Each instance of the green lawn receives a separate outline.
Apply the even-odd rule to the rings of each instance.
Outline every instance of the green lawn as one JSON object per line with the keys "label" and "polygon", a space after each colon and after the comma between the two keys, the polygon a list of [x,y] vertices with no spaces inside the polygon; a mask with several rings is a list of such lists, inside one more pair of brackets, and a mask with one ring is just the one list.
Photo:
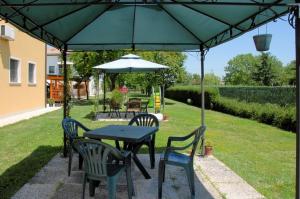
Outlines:
{"label": "green lawn", "polygon": [[[214,153],[217,158],[221,160],[260,192],[268,198],[294,198],[295,164],[295,134],[253,121],[247,119],[243,119],[212,111],[207,111],[207,138],[213,144],[215,149]],[[0,129],[0,198],[8,198],[15,192],[29,179],[55,154],[61,151],[62,137],[61,123],[62,115],[62,110],[4,127]],[[200,124],[200,109],[173,101],[169,100],[167,102],[166,112],[169,116],[169,121],[161,123],[161,127],[157,137],[156,145],[158,150],[161,151],[165,145],[169,135],[183,135],[191,131]],[[109,124],[109,122],[99,122],[89,120],[87,116],[93,107],[89,105],[73,106],[71,114],[73,118],[77,119],[90,128],[94,128]]]}

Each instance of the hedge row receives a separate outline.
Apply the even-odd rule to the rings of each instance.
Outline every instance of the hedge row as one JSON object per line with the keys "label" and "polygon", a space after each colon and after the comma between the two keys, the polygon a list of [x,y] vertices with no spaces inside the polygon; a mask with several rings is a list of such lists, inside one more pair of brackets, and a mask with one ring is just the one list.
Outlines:
{"label": "hedge row", "polygon": [[293,105],[295,104],[296,92],[295,87],[287,87],[289,86],[281,87],[268,87],[242,86],[221,86],[223,87],[218,87],[220,95],[223,97],[232,98],[237,99],[243,101],[260,103],[262,104],[269,103],[274,104],[278,104],[282,106]]}
{"label": "hedge row", "polygon": [[[209,87],[205,89],[205,108],[210,109],[229,114],[245,118],[253,119],[263,123],[269,124],[286,130],[296,132],[296,127],[295,106],[287,106],[283,107],[277,104],[266,103],[264,104],[242,101],[234,99],[219,96],[218,89]],[[193,86],[188,87],[186,86],[177,86],[172,88],[171,88],[166,91],[166,97],[182,102],[186,103],[191,100],[191,104],[195,106],[201,107],[201,103],[200,88]]]}
{"label": "hedge row", "polygon": [[296,113],[295,107],[291,106],[283,107],[275,104],[265,103],[267,104],[252,103],[241,101],[236,100],[223,97],[218,97],[213,103],[213,110],[245,118],[249,118],[257,121],[275,126],[285,130],[296,132],[296,120],[295,111]]}
{"label": "hedge row", "polygon": [[[196,87],[197,86],[176,86],[166,90],[165,95],[168,98],[185,103],[188,103],[195,106],[201,107],[201,91],[200,86]],[[215,98],[219,97],[218,89],[211,87],[207,87],[209,88],[205,88],[205,108],[208,109],[212,109],[212,105]]]}

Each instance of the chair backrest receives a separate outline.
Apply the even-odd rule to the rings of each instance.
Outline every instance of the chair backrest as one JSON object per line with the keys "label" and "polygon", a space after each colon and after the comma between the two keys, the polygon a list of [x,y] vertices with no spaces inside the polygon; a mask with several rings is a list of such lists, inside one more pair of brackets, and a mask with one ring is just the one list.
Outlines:
{"label": "chair backrest", "polygon": [[190,154],[191,157],[193,158],[197,148],[199,142],[201,138],[203,138],[206,128],[205,126],[202,126],[198,128],[193,131],[193,132],[195,135],[193,140],[191,144],[192,146],[192,150]]}
{"label": "chair backrest", "polygon": [[124,160],[124,157],[119,150],[118,150],[112,146],[97,140],[87,139],[78,139],[74,141],[74,146],[78,151],[83,158],[84,162],[84,167],[86,174],[92,177],[99,177],[103,176],[114,175],[111,173],[114,169],[116,170],[124,165],[119,164],[119,160]]}
{"label": "chair backrest", "polygon": [[139,98],[130,98],[127,103],[127,107],[130,108],[141,108],[141,99]]}
{"label": "chair backrest", "polygon": [[138,115],[131,119],[131,120],[128,125],[145,126],[151,127],[156,126],[154,127],[159,127],[159,122],[156,116],[151,114],[140,114]]}
{"label": "chair backrest", "polygon": [[84,126],[79,122],[73,119],[66,117],[68,118],[63,119],[62,124],[62,125],[64,132],[69,140],[70,140],[71,144],[73,142],[73,138],[74,140],[78,135],[78,127],[81,127],[83,130],[88,131],[89,129]]}

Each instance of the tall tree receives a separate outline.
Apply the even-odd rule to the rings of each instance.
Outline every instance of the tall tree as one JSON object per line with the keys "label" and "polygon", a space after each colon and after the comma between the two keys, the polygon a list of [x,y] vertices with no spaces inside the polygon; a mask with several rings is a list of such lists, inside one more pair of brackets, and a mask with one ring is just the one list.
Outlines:
{"label": "tall tree", "polygon": [[93,73],[93,68],[97,62],[97,54],[93,52],[75,52],[70,55],[70,60],[72,60],[74,64],[75,73],[77,73],[75,80],[77,81],[78,85],[78,89],[80,89],[80,84],[85,81],[86,97],[88,99],[89,99],[88,82]]}
{"label": "tall tree", "polygon": [[225,84],[234,85],[255,85],[255,83],[252,78],[252,72],[257,62],[257,59],[251,54],[242,54],[237,56],[230,60],[225,68],[225,76],[224,78]]}
{"label": "tall tree", "polygon": [[291,61],[284,69],[285,71],[286,83],[290,85],[296,85],[296,61],[294,60],[295,61]]}
{"label": "tall tree", "polygon": [[207,85],[220,85],[221,83],[221,78],[213,73],[207,73],[206,75],[205,73],[204,80],[204,84]]}
{"label": "tall tree", "polygon": [[252,73],[252,77],[256,84],[262,86],[275,86],[282,85],[283,83],[283,69],[282,62],[278,60],[275,56],[273,56],[268,53],[263,53],[257,57],[258,61],[255,65],[254,69]]}

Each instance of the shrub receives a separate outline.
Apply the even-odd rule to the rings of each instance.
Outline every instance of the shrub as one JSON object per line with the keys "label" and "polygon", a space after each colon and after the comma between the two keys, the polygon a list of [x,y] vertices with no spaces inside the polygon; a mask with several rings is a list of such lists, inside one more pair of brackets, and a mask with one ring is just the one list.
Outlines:
{"label": "shrub", "polygon": [[238,100],[220,97],[213,101],[213,109],[220,112],[226,113],[240,117],[253,119],[263,123],[273,125],[282,129],[295,132],[296,131],[296,127],[295,108],[291,106],[287,107],[282,107],[278,105],[274,104],[268,104],[250,103],[243,101],[238,101]]}
{"label": "shrub", "polygon": [[237,99],[243,101],[260,103],[262,104],[269,103],[274,104],[278,104],[282,106],[290,105],[294,105],[296,96],[295,87],[286,86],[278,87],[256,86],[220,86],[222,87],[218,87],[220,95],[220,96],[224,97]]}
{"label": "shrub", "polygon": [[123,100],[123,95],[118,89],[114,89],[111,94],[111,101],[116,104],[122,104]]}
{"label": "shrub", "polygon": [[[165,96],[168,98],[176,100],[185,103],[190,102],[190,104],[196,106],[201,107],[201,91],[200,86],[176,86],[166,90]],[[213,100],[219,96],[218,89],[213,87],[206,87],[205,90],[205,108],[210,109],[212,108],[212,104]]]}

